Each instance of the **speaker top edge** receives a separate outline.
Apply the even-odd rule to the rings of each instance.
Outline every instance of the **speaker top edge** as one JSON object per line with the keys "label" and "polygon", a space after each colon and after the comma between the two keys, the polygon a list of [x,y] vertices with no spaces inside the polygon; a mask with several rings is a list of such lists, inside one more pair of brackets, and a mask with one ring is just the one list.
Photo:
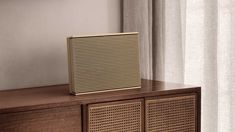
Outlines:
{"label": "speaker top edge", "polygon": [[138,34],[138,32],[126,32],[122,33],[111,33],[103,34],[89,35],[83,35],[79,36],[73,35],[75,36],[68,37],[68,39],[80,38],[89,37],[98,37],[109,36],[113,36],[126,35]]}

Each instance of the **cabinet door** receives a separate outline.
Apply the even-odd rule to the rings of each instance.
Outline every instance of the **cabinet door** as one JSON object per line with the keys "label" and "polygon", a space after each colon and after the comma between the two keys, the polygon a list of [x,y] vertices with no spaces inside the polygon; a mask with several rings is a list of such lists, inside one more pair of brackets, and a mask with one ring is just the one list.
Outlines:
{"label": "cabinet door", "polygon": [[67,106],[61,107],[51,108],[36,110],[22,112],[12,113],[0,114],[0,132],[81,132],[81,118],[80,120],[81,114],[81,110],[79,105],[74,105],[76,106]]}
{"label": "cabinet door", "polygon": [[88,118],[87,125],[87,130],[83,130],[85,131],[92,132],[142,132],[144,129],[144,125],[143,121],[144,121],[143,99],[137,99],[133,100],[119,101],[114,102],[91,104],[88,105],[87,120]]}
{"label": "cabinet door", "polygon": [[146,127],[146,131],[149,132],[196,132],[197,130],[197,109],[196,111],[197,103],[197,98],[196,94],[193,94],[189,95],[169,96],[150,98],[146,99],[145,106],[146,112],[145,110],[146,122],[145,120]]}

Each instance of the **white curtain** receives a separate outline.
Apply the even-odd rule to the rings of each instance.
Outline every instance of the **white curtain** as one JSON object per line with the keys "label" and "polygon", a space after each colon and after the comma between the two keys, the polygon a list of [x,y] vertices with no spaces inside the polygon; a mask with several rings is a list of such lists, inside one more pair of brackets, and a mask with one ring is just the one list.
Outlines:
{"label": "white curtain", "polygon": [[235,0],[123,0],[123,31],[136,31],[140,32],[141,71],[141,74],[143,78],[198,85],[202,86],[202,132],[235,132]]}

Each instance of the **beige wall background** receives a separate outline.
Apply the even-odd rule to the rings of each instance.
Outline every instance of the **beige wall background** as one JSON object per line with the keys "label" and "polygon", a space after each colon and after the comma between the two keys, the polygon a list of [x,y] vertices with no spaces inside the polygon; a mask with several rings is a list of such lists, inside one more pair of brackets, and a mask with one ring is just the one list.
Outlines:
{"label": "beige wall background", "polygon": [[38,0],[1,0],[0,3],[0,90],[49,85],[68,83],[67,56],[66,37],[73,35],[95,34],[102,33],[107,33],[120,32],[120,0]]}

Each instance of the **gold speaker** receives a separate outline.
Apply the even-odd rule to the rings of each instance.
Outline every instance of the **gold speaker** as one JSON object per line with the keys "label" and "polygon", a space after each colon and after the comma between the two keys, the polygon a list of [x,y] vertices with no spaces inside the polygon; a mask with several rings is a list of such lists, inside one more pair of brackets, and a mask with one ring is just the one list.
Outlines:
{"label": "gold speaker", "polygon": [[142,120],[143,106],[142,108],[143,102],[142,104],[143,100],[139,99],[134,100],[120,101],[114,102],[104,103],[88,105],[88,132],[142,132],[144,129]]}
{"label": "gold speaker", "polygon": [[146,122],[145,120],[146,127],[146,131],[149,132],[196,132],[196,114],[197,116],[196,109],[196,95],[187,95],[189,96],[168,97],[164,98],[152,99],[147,99],[145,104],[146,110]]}
{"label": "gold speaker", "polygon": [[100,35],[92,36],[88,36],[72,37],[68,38],[68,49],[69,71],[70,89],[71,93],[76,94],[83,94],[87,93],[108,91],[117,90],[128,88],[140,88],[141,82],[139,70],[138,37],[138,33],[119,33],[117,34]]}

